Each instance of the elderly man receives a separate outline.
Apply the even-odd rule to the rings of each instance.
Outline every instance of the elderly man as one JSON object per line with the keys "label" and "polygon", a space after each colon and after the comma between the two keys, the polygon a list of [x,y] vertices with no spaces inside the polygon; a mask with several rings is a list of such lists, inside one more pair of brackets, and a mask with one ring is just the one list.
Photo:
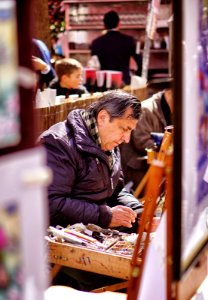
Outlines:
{"label": "elderly man", "polygon": [[[48,190],[50,220],[50,224],[54,226],[58,225],[65,226],[81,222],[84,224],[92,223],[100,226],[104,228],[116,228],[123,231],[135,231],[138,223],[136,218],[143,210],[142,204],[124,189],[123,173],[121,168],[119,146],[122,142],[129,142],[131,132],[135,127],[140,115],[141,104],[137,98],[127,93],[120,91],[111,91],[106,94],[96,102],[86,109],[77,109],[69,113],[66,121],[57,123],[42,134],[41,141],[46,149],[48,165],[53,171],[53,181]],[[85,291],[89,290],[121,281],[121,280],[110,277],[77,270],[63,266],[61,271],[56,278],[54,284],[69,285]]]}
{"label": "elderly man", "polygon": [[141,213],[143,209],[141,203],[124,189],[123,175],[120,162],[120,157],[119,146],[122,142],[129,143],[131,132],[135,127],[140,115],[141,104],[137,98],[127,93],[120,91],[111,91],[106,94],[98,101],[94,103],[86,110],[81,109],[77,109],[69,113],[66,121],[58,123],[54,125],[41,135],[41,140],[47,152],[47,157],[48,165],[53,171],[53,181],[48,190],[50,219],[50,224],[54,226],[58,225],[65,226],[81,222],[84,224],[92,223],[100,226],[104,228],[111,228],[120,227],[131,228],[137,219],[137,215]]}

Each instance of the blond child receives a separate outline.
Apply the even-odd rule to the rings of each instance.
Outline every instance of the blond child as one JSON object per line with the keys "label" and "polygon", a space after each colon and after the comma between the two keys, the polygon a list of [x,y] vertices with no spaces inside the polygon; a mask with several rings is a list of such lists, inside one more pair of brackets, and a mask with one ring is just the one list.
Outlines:
{"label": "blond child", "polygon": [[49,87],[53,89],[56,89],[57,93],[55,94],[60,95],[65,95],[66,99],[69,95],[75,94],[78,94],[80,97],[83,93],[87,93],[87,89],[82,85],[81,86],[82,78],[82,72],[83,68],[80,62],[75,59],[68,58],[64,58],[56,61],[55,66],[57,77],[50,83]]}

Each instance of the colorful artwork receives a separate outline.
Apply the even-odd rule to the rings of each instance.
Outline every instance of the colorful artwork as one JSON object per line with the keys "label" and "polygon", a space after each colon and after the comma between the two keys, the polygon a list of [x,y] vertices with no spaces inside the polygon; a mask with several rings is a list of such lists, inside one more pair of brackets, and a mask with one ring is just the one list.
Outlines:
{"label": "colorful artwork", "polygon": [[0,1],[0,125],[0,148],[4,148],[10,146],[19,144],[20,138],[20,132],[19,109],[20,111],[19,102],[19,98],[17,82],[17,41],[16,39],[17,35],[16,26],[15,5],[15,1],[6,1],[2,0],[4,1]]}
{"label": "colorful artwork", "polygon": [[0,207],[0,300],[19,300],[23,299],[22,294],[23,281],[22,266],[20,248],[21,248],[20,241],[20,229],[18,208],[16,204],[12,204],[4,207]]}
{"label": "colorful artwork", "polygon": [[202,0],[200,8],[200,17],[199,22],[200,20],[199,33],[200,39],[199,43],[200,47],[199,58],[199,119],[198,138],[199,136],[198,145],[198,197],[198,202],[202,201],[208,193],[208,183],[204,179],[204,175],[206,171],[208,164],[208,51],[207,47],[208,43],[208,9],[207,11],[208,4],[208,0]]}
{"label": "colorful artwork", "polygon": [[183,25],[183,55],[184,59],[183,64],[183,80],[182,107],[183,111],[182,118],[182,201],[181,210],[182,208],[181,230],[181,270],[178,272],[185,272],[191,265],[193,259],[199,256],[204,244],[207,243],[208,193],[208,184],[206,180],[206,172],[208,164],[208,47],[208,13],[207,9],[208,5],[208,0],[201,0],[193,2],[194,7],[190,6],[190,1],[184,0]]}

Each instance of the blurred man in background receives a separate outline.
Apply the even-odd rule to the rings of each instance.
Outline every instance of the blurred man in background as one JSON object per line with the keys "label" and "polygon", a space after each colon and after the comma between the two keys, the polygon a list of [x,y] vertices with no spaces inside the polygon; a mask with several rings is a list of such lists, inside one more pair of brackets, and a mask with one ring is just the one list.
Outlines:
{"label": "blurred man in background", "polygon": [[105,27],[107,31],[105,34],[99,37],[92,41],[91,48],[91,56],[96,55],[100,61],[101,70],[107,70],[122,71],[123,75],[123,80],[126,85],[130,84],[130,71],[129,66],[130,62],[130,58],[133,57],[138,67],[136,75],[141,75],[142,62],[142,58],[141,54],[136,54],[136,42],[133,37],[122,33],[119,30],[119,26],[120,20],[119,16],[116,11],[112,10],[105,14],[103,19]]}

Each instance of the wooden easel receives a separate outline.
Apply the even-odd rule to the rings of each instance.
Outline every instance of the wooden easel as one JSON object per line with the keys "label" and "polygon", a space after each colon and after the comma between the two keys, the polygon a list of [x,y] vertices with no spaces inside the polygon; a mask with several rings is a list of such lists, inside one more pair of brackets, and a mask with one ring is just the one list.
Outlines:
{"label": "wooden easel", "polygon": [[[136,195],[140,193],[146,183],[146,190],[144,198],[144,211],[141,220],[138,233],[138,237],[132,259],[132,270],[128,288],[128,300],[136,300],[137,298],[141,280],[141,275],[144,268],[144,264],[148,246],[150,236],[154,213],[156,209],[157,204],[157,200],[161,192],[161,183],[165,175],[166,209],[170,210],[169,209],[170,204],[166,202],[171,202],[172,188],[172,163],[173,151],[170,150],[170,154],[167,154],[170,147],[172,141],[172,137],[173,133],[166,131],[165,132],[161,146],[161,147],[156,160],[153,160],[143,180],[140,184],[136,190]],[[167,268],[168,284],[171,284],[171,263],[167,263]],[[144,245],[142,250],[140,254],[138,254],[141,249],[141,243],[144,230],[146,232],[146,236],[144,240]],[[169,257],[171,249],[171,243],[168,247],[168,254],[167,256],[170,262]],[[138,257],[141,259],[141,264],[138,263]],[[172,289],[167,288],[168,291]]]}
{"label": "wooden easel", "polygon": [[[154,213],[157,203],[157,199],[160,194],[159,185],[165,176],[165,208],[167,215],[167,230],[166,261],[166,300],[189,300],[196,292],[200,285],[207,276],[207,259],[208,253],[206,248],[201,255],[196,265],[193,265],[179,281],[175,282],[173,281],[172,272],[172,230],[172,222],[173,218],[172,211],[172,205],[173,201],[172,197],[173,193],[172,189],[173,185],[172,173],[173,159],[173,149],[169,148],[172,138],[172,132],[170,136],[165,134],[161,147],[161,151],[158,155],[156,161],[153,160],[145,177],[138,187],[136,192],[139,193],[145,186],[146,190],[144,198],[144,212],[141,220],[138,234],[139,234],[132,260],[132,270],[128,288],[128,300],[137,300],[141,283],[141,275],[144,269],[145,258],[146,256]],[[143,248],[141,254],[138,254],[141,248],[141,240],[143,231],[147,232]],[[138,258],[142,260],[139,265]]]}

